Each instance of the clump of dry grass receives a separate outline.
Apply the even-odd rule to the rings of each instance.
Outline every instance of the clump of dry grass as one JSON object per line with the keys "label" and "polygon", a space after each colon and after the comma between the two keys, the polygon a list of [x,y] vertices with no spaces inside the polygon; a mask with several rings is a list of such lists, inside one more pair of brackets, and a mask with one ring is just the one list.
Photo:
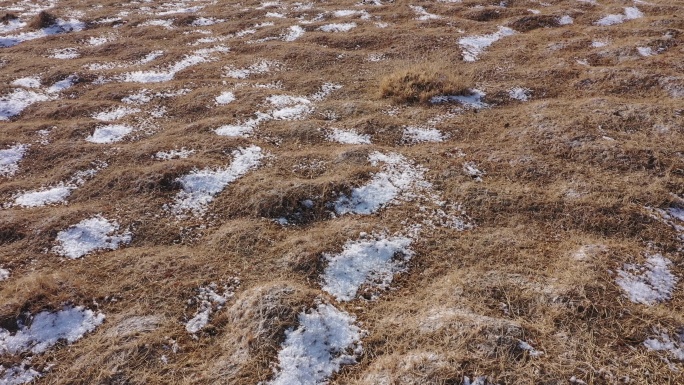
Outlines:
{"label": "clump of dry grass", "polygon": [[465,95],[469,94],[469,87],[471,82],[469,76],[447,69],[446,65],[425,63],[406,68],[402,68],[395,71],[382,78],[380,85],[380,93],[383,98],[390,98],[399,103],[426,103],[432,98],[439,95]]}
{"label": "clump of dry grass", "polygon": [[37,29],[46,28],[51,26],[55,24],[57,17],[50,13],[45,11],[41,11],[28,23],[28,27],[32,29]]}
{"label": "clump of dry grass", "polygon": [[14,20],[18,19],[18,16],[16,14],[7,12],[9,13],[5,13],[5,15],[0,18],[0,22],[2,23],[6,23],[12,20]]}

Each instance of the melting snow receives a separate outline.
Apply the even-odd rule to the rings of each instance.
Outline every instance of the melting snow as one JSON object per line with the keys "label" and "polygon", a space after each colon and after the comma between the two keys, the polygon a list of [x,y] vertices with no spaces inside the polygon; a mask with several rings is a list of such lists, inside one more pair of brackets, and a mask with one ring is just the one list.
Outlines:
{"label": "melting snow", "polygon": [[209,203],[213,201],[215,195],[221,192],[227,185],[241,177],[251,170],[259,166],[264,156],[260,147],[253,146],[243,149],[239,149],[233,152],[234,159],[227,168],[196,170],[185,176],[178,179],[182,186],[183,190],[177,194],[175,201],[171,208],[174,213],[179,214],[190,211],[197,215],[205,212]]}
{"label": "melting snow", "polygon": [[70,186],[61,185],[40,191],[32,191],[21,194],[15,199],[14,204],[26,207],[35,207],[64,202],[74,188]]}
{"label": "melting snow", "polygon": [[651,56],[654,54],[653,50],[649,47],[637,47],[637,50],[640,55],[646,57]]}
{"label": "melting snow", "polygon": [[336,128],[333,128],[329,134],[328,139],[332,141],[344,144],[371,144],[370,135],[364,134],[358,134],[357,132],[350,130],[344,130]]}
{"label": "melting snow", "polygon": [[18,163],[23,157],[29,146],[22,144],[17,144],[9,148],[0,150],[0,177],[5,177],[14,175],[18,169]]}
{"label": "melting snow", "polygon": [[7,280],[10,276],[10,272],[9,270],[0,268],[0,281]]}
{"label": "melting snow", "polygon": [[67,89],[72,87],[79,79],[77,75],[69,75],[68,77],[62,80],[55,83],[46,90],[46,92],[51,94],[60,92]]}
{"label": "melting snow", "polygon": [[300,119],[311,112],[313,108],[311,105],[311,101],[305,98],[286,95],[273,95],[265,99],[276,108],[270,112],[271,117],[276,120],[291,120]]}
{"label": "melting snow", "polygon": [[155,158],[161,160],[168,160],[176,158],[181,158],[183,159],[188,157],[194,153],[194,150],[186,150],[184,147],[179,150],[170,150],[165,152],[161,151],[155,154]]}
{"label": "melting snow", "polygon": [[486,175],[483,171],[479,170],[474,162],[467,162],[463,164],[463,169],[466,174],[472,177],[475,181],[480,182],[482,181],[482,176]]}
{"label": "melting snow", "polygon": [[305,30],[300,26],[296,25],[288,28],[287,33],[283,35],[283,40],[287,42],[291,42],[296,40],[302,36],[305,32]]}
{"label": "melting snow", "polygon": [[473,108],[484,108],[488,107],[488,104],[482,101],[482,100],[486,94],[482,91],[477,89],[470,89],[471,95],[448,95],[436,96],[430,99],[430,103],[438,103],[451,102],[455,101],[460,103],[466,107]]}
{"label": "melting snow", "polygon": [[542,351],[537,350],[528,343],[524,341],[520,340],[519,339],[518,346],[519,348],[523,350],[527,351],[530,357],[537,358],[543,355],[545,353]]}
{"label": "melting snow", "polygon": [[237,69],[233,67],[228,67],[227,71],[225,76],[238,79],[245,79],[253,74],[260,74],[269,72],[272,67],[277,67],[281,65],[278,62],[265,60],[260,61],[247,67],[248,68]]}
{"label": "melting snow", "polygon": [[79,306],[80,307],[66,307],[59,311],[52,313],[45,311],[39,313],[33,317],[29,326],[19,324],[19,330],[13,335],[7,330],[0,327],[0,354],[14,354],[28,352],[41,353],[54,345],[61,340],[65,340],[69,343],[73,343],[81,338],[87,333],[92,331],[104,321],[105,316],[101,313],[97,313]]}
{"label": "melting snow", "polygon": [[127,232],[116,234],[119,229],[119,224],[115,221],[110,221],[99,215],[82,221],[66,230],[59,232],[56,238],[57,245],[51,250],[55,253],[73,259],[80,258],[96,250],[115,250],[121,245],[128,244],[131,240],[131,234]]}
{"label": "melting snow", "polygon": [[110,125],[100,126],[96,128],[92,135],[86,138],[86,141],[94,143],[103,144],[112,143],[120,141],[127,135],[133,131],[133,128],[125,125],[116,124]]}
{"label": "melting snow", "polygon": [[6,120],[19,114],[26,108],[35,103],[49,100],[48,96],[42,93],[23,89],[16,89],[12,92],[4,96],[0,97],[0,121]]}
{"label": "melting snow", "polygon": [[558,23],[561,25],[569,25],[574,23],[572,22],[574,22],[572,17],[568,15],[564,15],[558,19]]}
{"label": "melting snow", "polygon": [[643,17],[645,15],[635,7],[625,7],[624,10],[624,14],[611,14],[604,17],[596,22],[595,24],[601,26],[608,26],[622,23],[626,21],[635,19]]}
{"label": "melting snow", "polygon": [[140,112],[140,109],[123,106],[118,107],[108,111],[105,111],[91,115],[94,119],[102,121],[108,121],[106,122],[118,120],[128,115]]}
{"label": "melting snow", "polygon": [[0,22],[0,33],[7,33],[13,31],[17,29],[20,29],[26,26],[26,23],[18,19],[11,19],[4,22]]}
{"label": "melting snow", "polygon": [[326,379],[339,370],[342,365],[356,363],[355,357],[362,352],[361,340],[365,332],[358,327],[354,325],[355,318],[329,304],[322,304],[307,313],[300,313],[299,318],[299,326],[295,329],[288,330],[285,334],[286,338],[278,355],[279,367],[274,379],[267,384],[274,385],[311,384],[323,384],[327,383]]}
{"label": "melting snow", "polygon": [[25,41],[31,40],[72,31],[82,31],[85,27],[85,23],[79,21],[75,19],[71,19],[67,21],[61,19],[57,19],[55,25],[35,31],[30,32],[26,32],[16,35],[0,36],[0,47],[10,47]]}
{"label": "melting snow", "polygon": [[0,384],[5,385],[19,385],[31,382],[41,376],[41,374],[28,366],[30,363],[29,359],[19,365],[11,367],[6,369],[0,364]]}
{"label": "melting snow", "polygon": [[41,86],[41,82],[39,78],[35,77],[25,77],[27,78],[22,78],[14,80],[11,84],[15,86],[23,87],[28,88],[40,88]]}
{"label": "melting snow", "polygon": [[270,115],[258,112],[256,112],[257,117],[235,125],[225,125],[218,128],[213,131],[218,135],[222,136],[243,137],[247,137],[261,122],[266,121],[271,119]]}
{"label": "melting snow", "polygon": [[407,143],[437,142],[442,142],[445,138],[444,134],[436,128],[421,127],[413,126],[408,126],[404,128],[402,140]]}
{"label": "melting snow", "polygon": [[441,18],[441,16],[433,14],[430,13],[426,11],[424,7],[420,6],[416,6],[410,5],[410,8],[418,15],[417,20],[423,21],[439,19]]}
{"label": "melting snow", "polygon": [[665,301],[670,299],[674,288],[678,280],[676,276],[670,272],[669,267],[673,262],[659,254],[656,254],[649,257],[644,265],[631,264],[624,264],[624,270],[618,270],[617,284],[625,291],[632,302],[641,303],[647,305],[652,305],[656,303]]}
{"label": "melting snow", "polygon": [[648,350],[669,352],[673,359],[684,361],[684,336],[681,332],[675,335],[675,339],[671,339],[668,333],[663,330],[658,337],[646,339],[643,344]]}
{"label": "melting snow", "polygon": [[531,95],[531,90],[526,88],[519,87],[515,87],[510,90],[509,90],[508,94],[511,99],[513,99],[521,101],[528,101]]}
{"label": "melting snow", "polygon": [[223,46],[220,46],[208,49],[202,49],[194,52],[193,54],[185,56],[182,60],[174,64],[165,71],[137,71],[124,74],[121,80],[125,82],[150,83],[161,82],[165,82],[173,79],[177,73],[189,67],[214,60],[214,58],[210,54],[218,52],[229,52],[228,48]]}
{"label": "melting snow", "polygon": [[218,294],[218,285],[212,282],[209,286],[199,288],[199,294],[195,297],[194,302],[198,303],[198,309],[194,316],[186,324],[186,331],[192,334],[196,333],[206,326],[212,313],[219,311],[225,304],[227,300],[233,297],[236,286],[239,284],[239,280],[233,279],[230,286],[228,285],[224,285],[223,290],[223,294]]}
{"label": "melting snow", "polygon": [[227,91],[220,94],[220,95],[215,98],[215,100],[218,105],[223,105],[228,104],[235,100],[235,95],[231,92]]}
{"label": "melting snow", "polygon": [[492,34],[466,37],[459,39],[459,44],[463,50],[462,52],[464,61],[471,62],[476,61],[485,48],[504,37],[515,34],[515,31],[511,28],[500,26],[498,31]]}
{"label": "melting snow", "polygon": [[323,31],[324,32],[347,32],[356,27],[357,27],[357,24],[353,22],[349,22],[351,23],[334,23],[325,25],[320,27],[319,30]]}
{"label": "melting snow", "polygon": [[80,54],[76,48],[63,48],[65,49],[60,49],[54,50],[51,56],[50,57],[63,60],[68,59],[73,59],[77,58],[81,55]]}
{"label": "melting snow", "polygon": [[365,284],[370,284],[373,288],[382,289],[389,287],[395,274],[404,271],[406,262],[412,257],[413,253],[409,248],[413,239],[406,237],[389,237],[379,236],[374,239],[368,240],[348,241],[340,254],[323,254],[328,264],[322,276],[322,289],[332,295],[339,301],[349,301],[354,299],[359,288]]}

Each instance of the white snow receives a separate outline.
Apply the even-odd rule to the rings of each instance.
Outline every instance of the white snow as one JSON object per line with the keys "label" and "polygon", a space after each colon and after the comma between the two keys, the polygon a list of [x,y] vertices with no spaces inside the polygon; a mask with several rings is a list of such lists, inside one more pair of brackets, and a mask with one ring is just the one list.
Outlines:
{"label": "white snow", "polygon": [[81,55],[80,54],[76,48],[63,48],[65,49],[60,49],[54,50],[51,56],[50,57],[58,59],[66,60],[67,59],[73,59],[77,58]]}
{"label": "white snow", "polygon": [[0,268],[0,281],[7,280],[10,276],[10,271],[6,269]]}
{"label": "white snow", "polygon": [[59,232],[56,238],[57,245],[53,247],[52,251],[59,255],[65,256],[71,259],[77,259],[97,250],[115,250],[121,245],[128,244],[131,240],[130,232],[116,233],[119,229],[119,224],[115,221],[110,221],[98,214],[91,218],[83,220],[75,225],[65,230]]}
{"label": "white snow", "polygon": [[649,47],[637,47],[637,50],[640,55],[646,57],[651,56],[654,54],[653,50]]}
{"label": "white snow", "polygon": [[108,122],[118,120],[128,115],[140,112],[140,109],[124,106],[120,106],[110,110],[97,113],[92,115],[93,118],[97,120],[104,121]]}
{"label": "white snow", "polygon": [[625,264],[623,269],[618,270],[618,277],[615,282],[625,291],[632,302],[641,303],[647,305],[651,305],[671,299],[672,292],[678,280],[678,279],[669,269],[672,262],[658,253],[649,257],[644,265],[633,264]]}
{"label": "white snow", "polygon": [[308,98],[285,95],[272,95],[265,99],[276,108],[270,112],[271,117],[276,120],[293,120],[300,119],[310,113],[313,109],[311,102]]}
{"label": "white snow", "polygon": [[30,360],[26,360],[19,365],[5,369],[1,364],[0,367],[0,385],[19,385],[31,382],[41,376],[41,374],[29,366]]}
{"label": "white snow", "polygon": [[344,144],[371,144],[370,135],[364,134],[360,134],[354,131],[350,130],[346,130],[335,128],[334,127],[327,137],[331,141],[332,141]]}
{"label": "white snow", "polygon": [[81,338],[87,333],[92,331],[103,323],[105,316],[101,313],[96,313],[80,306],[74,307],[66,306],[62,310],[52,313],[45,311],[39,313],[32,318],[30,326],[20,325],[18,331],[13,335],[7,330],[0,327],[0,354],[15,354],[27,352],[42,353],[62,339],[69,343],[73,343]]}
{"label": "white snow", "polygon": [[604,26],[609,26],[622,23],[626,21],[635,19],[643,17],[644,15],[638,8],[634,7],[625,7],[624,10],[624,14],[611,14],[604,17],[596,22],[595,21],[595,25]]}
{"label": "white snow", "polygon": [[483,91],[476,89],[470,89],[471,95],[446,95],[436,96],[431,98],[430,102],[436,104],[436,103],[455,102],[461,103],[464,107],[475,108],[485,108],[489,106],[489,105],[481,100],[487,95]]}
{"label": "white snow", "polygon": [[91,136],[87,137],[85,141],[101,144],[105,144],[117,142],[123,140],[124,137],[133,131],[133,128],[126,125],[118,124],[112,124],[97,127]]}
{"label": "white snow", "polygon": [[25,207],[35,207],[59,203],[64,203],[67,198],[75,187],[63,185],[57,186],[42,190],[25,192],[15,198],[14,204]]}
{"label": "white snow", "polygon": [[231,66],[226,68],[227,71],[225,76],[238,79],[245,79],[253,74],[260,74],[269,72],[272,68],[281,66],[281,64],[275,61],[264,60],[260,60],[246,68],[239,69]]}
{"label": "white snow", "polygon": [[0,33],[2,34],[10,32],[25,27],[27,23],[23,22],[19,19],[18,18],[16,19],[11,19],[5,22],[0,22]]}
{"label": "white snow", "polygon": [[318,28],[320,30],[324,32],[347,32],[356,27],[358,25],[354,22],[350,22],[348,23],[334,23],[325,25]]}
{"label": "white snow", "polygon": [[31,105],[38,102],[46,101],[50,98],[43,93],[22,89],[15,89],[10,93],[0,97],[0,121],[6,120],[19,114],[25,109]]}
{"label": "white snow", "polygon": [[296,40],[302,36],[305,32],[305,31],[301,26],[297,25],[288,28],[287,32],[283,35],[283,40],[287,42],[291,42]]}
{"label": "white snow", "polygon": [[6,177],[14,175],[18,169],[18,162],[22,159],[28,148],[28,146],[23,144],[17,144],[8,148],[0,150],[0,177]]}
{"label": "white snow", "polygon": [[151,19],[153,20],[148,20],[141,24],[139,25],[142,26],[156,26],[163,27],[169,29],[173,29],[173,20],[171,19]]}
{"label": "white snow", "polygon": [[486,175],[485,174],[485,173],[477,168],[477,165],[473,162],[466,162],[463,166],[463,171],[468,175],[472,177],[475,181],[480,182],[482,181],[482,176]]}
{"label": "white snow", "polygon": [[218,294],[219,289],[218,285],[213,282],[207,286],[198,288],[199,293],[193,301],[198,303],[198,308],[194,316],[186,324],[186,331],[192,334],[196,333],[206,326],[212,313],[219,311],[234,294],[235,287],[239,284],[239,280],[233,279],[230,285],[223,285],[223,294]]}
{"label": "white snow", "polygon": [[568,25],[573,24],[574,21],[572,17],[568,15],[564,15],[558,19],[558,23],[561,25]]}
{"label": "white snow", "polygon": [[420,6],[416,6],[410,5],[410,8],[418,15],[417,20],[422,21],[441,19],[441,16],[433,14],[430,13],[426,11],[424,7]]}
{"label": "white snow", "polygon": [[229,91],[225,91],[227,92],[222,92],[220,95],[215,98],[216,103],[219,105],[225,105],[230,103],[236,99],[233,93]]}
{"label": "white snow", "polygon": [[201,214],[205,212],[209,203],[213,201],[215,195],[221,192],[227,185],[243,176],[249,171],[259,166],[264,155],[260,147],[255,146],[251,146],[244,149],[238,149],[233,152],[233,160],[229,166],[225,168],[196,170],[187,175],[177,179],[182,185],[183,191],[179,192],[176,197],[171,209],[174,213],[179,214],[190,211],[196,215]]}
{"label": "white snow", "polygon": [[260,123],[271,119],[270,115],[259,112],[257,112],[256,117],[235,125],[224,125],[214,130],[216,134],[221,136],[242,137],[246,137],[250,135],[253,131]]}
{"label": "white snow", "polygon": [[150,83],[165,82],[173,79],[177,73],[187,68],[203,63],[209,62],[214,60],[214,58],[211,54],[218,52],[228,52],[229,48],[222,46],[219,46],[207,49],[201,49],[196,51],[190,55],[185,56],[182,60],[174,64],[166,70],[136,71],[124,74],[121,80],[125,82]]}
{"label": "white snow", "polygon": [[366,284],[378,289],[385,289],[391,284],[394,275],[405,270],[405,264],[414,255],[409,247],[412,242],[411,238],[401,236],[393,237],[378,236],[374,239],[366,240],[348,241],[344,246],[343,250],[338,254],[324,254],[324,258],[328,264],[322,276],[322,289],[332,295],[339,301],[350,301],[354,299],[360,287]]}
{"label": "white snow", "polygon": [[518,347],[523,350],[527,351],[530,357],[534,358],[538,358],[544,354],[544,352],[542,351],[537,350],[528,343],[524,341],[520,340],[518,342]]}
{"label": "white snow", "polygon": [[514,87],[508,91],[508,94],[511,99],[513,99],[521,101],[528,101],[531,95],[531,90],[526,88],[520,87]]}
{"label": "white snow", "polygon": [[186,149],[184,147],[179,150],[160,151],[155,154],[155,158],[161,160],[168,160],[176,158],[180,158],[182,159],[186,158],[195,153],[195,151]]}
{"label": "white snow", "polygon": [[657,351],[664,351],[669,353],[675,360],[684,361],[684,336],[680,333],[676,335],[674,339],[671,339],[668,333],[664,331],[661,331],[658,337],[646,339],[643,343],[648,350]]}
{"label": "white snow", "polygon": [[218,19],[211,17],[207,18],[203,17],[201,17],[194,20],[191,25],[194,26],[210,26],[215,24],[220,23],[225,21],[225,19]]}
{"label": "white snow", "polygon": [[445,135],[442,132],[435,128],[424,127],[414,126],[406,126],[403,132],[402,141],[409,143],[437,142],[441,142],[445,139]]}
{"label": "white snow", "polygon": [[459,43],[462,49],[463,61],[472,62],[476,61],[485,48],[489,47],[490,45],[504,37],[515,34],[515,31],[511,28],[500,26],[497,32],[491,34],[466,37],[459,39]]}
{"label": "white snow", "polygon": [[429,188],[430,184],[424,181],[425,169],[414,165],[401,155],[394,153],[387,155],[377,152],[369,156],[372,165],[376,166],[380,163],[384,164],[382,171],[374,174],[370,182],[353,190],[349,196],[343,195],[334,202],[335,211],[340,215],[351,213],[366,215],[373,213],[397,198],[402,197],[407,200],[411,198],[413,194],[412,190],[418,188]]}
{"label": "white snow", "polygon": [[48,36],[74,31],[82,31],[85,27],[85,23],[75,19],[65,20],[61,19],[57,19],[55,25],[35,31],[25,32],[15,35],[0,36],[0,47],[11,47],[25,41],[36,39]]}
{"label": "white snow", "polygon": [[24,78],[20,78],[15,80],[11,83],[12,85],[27,88],[39,88],[41,87],[41,83],[40,78],[36,77],[26,77]]}
{"label": "white snow", "polygon": [[58,93],[64,90],[72,87],[79,79],[77,75],[69,75],[68,77],[62,80],[55,83],[45,91],[50,94]]}
{"label": "white snow", "polygon": [[591,47],[595,48],[599,48],[607,46],[609,43],[610,42],[599,40],[595,40],[591,42]]}
{"label": "white snow", "polygon": [[342,365],[352,364],[356,362],[355,357],[362,353],[361,337],[366,333],[355,325],[355,318],[329,304],[321,304],[316,308],[311,310],[307,313],[301,313],[298,318],[299,326],[295,329],[288,330],[285,334],[286,338],[281,347],[278,357],[279,362],[275,377],[267,384],[274,385],[317,384],[326,384],[328,378],[340,369]]}
{"label": "white snow", "polygon": [[321,89],[315,93],[310,96],[311,99],[315,101],[321,101],[326,98],[333,92],[337,90],[342,88],[342,85],[333,83],[324,83],[321,87]]}

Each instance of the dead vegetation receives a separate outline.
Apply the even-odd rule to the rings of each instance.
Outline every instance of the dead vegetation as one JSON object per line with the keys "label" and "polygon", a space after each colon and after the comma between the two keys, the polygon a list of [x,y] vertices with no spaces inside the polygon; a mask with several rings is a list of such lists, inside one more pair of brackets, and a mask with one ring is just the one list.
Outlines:
{"label": "dead vegetation", "polygon": [[472,86],[472,82],[467,75],[462,74],[456,69],[446,63],[424,63],[398,69],[380,79],[380,95],[384,98],[391,98],[396,104],[409,103],[428,103],[434,96],[451,95],[468,95]]}

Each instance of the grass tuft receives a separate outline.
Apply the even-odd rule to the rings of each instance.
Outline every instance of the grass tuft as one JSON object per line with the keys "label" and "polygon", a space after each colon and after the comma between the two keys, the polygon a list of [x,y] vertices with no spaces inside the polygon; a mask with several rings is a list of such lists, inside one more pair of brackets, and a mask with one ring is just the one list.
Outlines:
{"label": "grass tuft", "polygon": [[393,72],[381,79],[380,86],[380,93],[383,98],[391,98],[397,103],[427,103],[432,98],[439,95],[468,95],[471,83],[468,76],[447,70],[442,65],[425,63],[406,68],[402,68]]}

